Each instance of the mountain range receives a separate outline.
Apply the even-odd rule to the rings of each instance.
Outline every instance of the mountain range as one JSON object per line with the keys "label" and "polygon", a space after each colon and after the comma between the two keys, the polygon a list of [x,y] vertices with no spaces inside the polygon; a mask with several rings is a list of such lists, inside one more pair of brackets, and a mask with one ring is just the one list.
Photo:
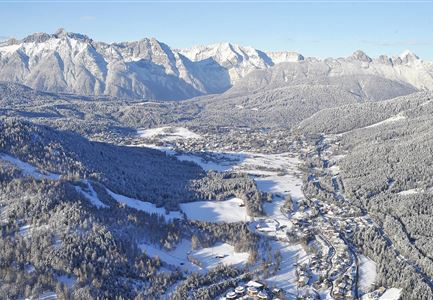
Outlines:
{"label": "mountain range", "polygon": [[108,96],[122,98],[136,98],[148,100],[180,100],[208,94],[219,94],[227,91],[236,93],[258,89],[304,84],[330,84],[342,82],[338,78],[345,78],[345,89],[358,95],[365,92],[363,84],[367,81],[368,89],[378,90],[374,83],[378,80],[397,90],[433,90],[433,63],[419,59],[414,53],[406,52],[398,57],[381,56],[374,60],[361,51],[357,51],[351,56],[345,58],[329,59],[306,58],[297,52],[267,52],[248,47],[225,43],[194,47],[190,49],[173,49],[154,38],[145,38],[138,41],[107,44],[95,41],[85,35],[67,32],[62,29],[53,34],[35,33],[21,40],[12,39],[0,44],[0,80],[23,84],[37,90],[60,93],[66,93],[93,96]]}

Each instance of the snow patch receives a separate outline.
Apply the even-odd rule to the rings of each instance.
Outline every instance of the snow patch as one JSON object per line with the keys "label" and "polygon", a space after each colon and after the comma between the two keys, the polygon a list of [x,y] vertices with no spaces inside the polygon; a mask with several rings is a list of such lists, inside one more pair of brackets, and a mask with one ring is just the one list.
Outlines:
{"label": "snow patch", "polygon": [[396,300],[400,299],[400,295],[402,290],[397,288],[389,288],[391,289],[387,289],[384,293],[379,299],[382,300]]}
{"label": "snow patch", "polygon": [[421,189],[415,188],[416,189],[411,189],[402,191],[397,194],[403,196],[404,196],[416,194],[421,193],[422,191]]}
{"label": "snow patch", "polygon": [[109,195],[118,202],[123,204],[129,207],[137,210],[146,212],[152,214],[156,214],[160,215],[164,217],[166,221],[171,221],[174,219],[178,219],[182,218],[180,212],[176,212],[172,211],[167,214],[165,208],[159,208],[154,204],[125,196],[113,192],[108,189],[106,189]]}
{"label": "snow patch", "polygon": [[75,186],[75,189],[79,192],[87,199],[91,202],[91,204],[99,208],[108,208],[109,206],[103,203],[99,198],[97,194],[93,188],[90,182],[86,181],[83,182],[87,185],[87,191],[83,190],[81,187],[77,186]]}
{"label": "snow patch", "polygon": [[400,113],[395,116],[389,118],[377,123],[364,127],[365,128],[371,128],[379,126],[385,124],[397,122],[401,120],[407,119],[405,118],[407,117]]}
{"label": "snow patch", "polygon": [[14,45],[9,45],[1,46],[0,48],[0,52],[9,54],[14,52],[18,50],[21,46],[20,44],[12,44]]}
{"label": "snow patch", "polygon": [[42,179],[55,180],[59,180],[61,175],[48,172],[44,172],[38,169],[32,165],[19,159],[9,155],[5,154],[0,154],[0,159],[10,163],[21,169],[21,170],[25,176],[29,176],[33,177],[38,180]]}
{"label": "snow patch", "polygon": [[55,292],[46,292],[41,295],[39,296],[38,297],[36,300],[57,300],[58,298]]}
{"label": "snow patch", "polygon": [[183,153],[176,156],[177,159],[183,161],[190,161],[195,163],[200,166],[203,170],[207,171],[214,170],[220,172],[228,171],[233,170],[235,166],[241,164],[249,155],[248,153],[238,152],[240,153],[232,152],[204,152],[200,155],[195,155],[187,153]]}

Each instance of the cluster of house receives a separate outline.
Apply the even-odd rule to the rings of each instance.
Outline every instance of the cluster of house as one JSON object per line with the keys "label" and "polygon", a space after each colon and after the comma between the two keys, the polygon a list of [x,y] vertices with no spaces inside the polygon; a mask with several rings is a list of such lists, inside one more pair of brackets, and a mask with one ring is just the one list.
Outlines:
{"label": "cluster of house", "polygon": [[234,299],[251,300],[281,300],[283,295],[282,290],[277,288],[270,289],[263,284],[257,281],[249,281],[248,283],[239,285],[233,289],[227,290],[224,296],[220,297],[220,300],[230,300]]}
{"label": "cluster of house", "polygon": [[308,261],[304,262],[303,264],[297,265],[296,271],[297,277],[297,283],[298,287],[303,287],[314,281],[313,287],[317,289],[328,289],[331,285],[331,281],[327,277],[327,272],[329,268],[329,264],[325,257],[313,254]]}
{"label": "cluster of house", "polygon": [[352,290],[353,282],[353,278],[348,274],[346,274],[336,280],[334,284],[334,287],[332,293],[334,297],[335,298],[340,299],[338,298],[343,298],[349,300],[354,299]]}
{"label": "cluster of house", "polygon": [[316,281],[314,285],[317,289],[328,289],[331,284],[330,280],[327,277],[328,271],[330,267],[330,263],[327,260],[327,256],[317,255],[312,255],[310,261],[310,267],[313,272],[318,275],[319,275],[319,280]]}
{"label": "cluster of house", "polygon": [[323,235],[331,244],[335,252],[334,252],[331,260],[332,266],[327,275],[329,279],[334,279],[332,292],[332,296],[336,298],[353,299],[352,290],[353,283],[356,275],[356,268],[354,260],[345,242],[340,237],[334,226],[338,227],[339,226],[346,228],[347,224],[338,224],[338,222],[333,226],[329,223],[325,223],[321,224],[321,231]]}
{"label": "cluster of house", "polygon": [[[259,150],[263,153],[277,153],[288,152],[292,143],[291,138],[286,132],[254,130],[249,128],[221,128],[217,129],[213,128],[209,128],[207,132],[200,128],[199,133],[202,139],[180,139],[175,141],[175,145],[172,145],[173,141],[168,141],[166,142],[155,139],[145,141],[153,144],[159,142],[161,146],[166,146],[167,143],[179,150],[196,152],[199,151],[231,151],[235,152],[242,151],[255,151]],[[136,138],[135,143],[143,143],[143,139]],[[198,132],[198,128],[191,128],[193,132]]]}
{"label": "cluster of house", "polygon": [[320,295],[316,292],[313,290],[300,290],[296,296],[296,300],[320,300]]}
{"label": "cluster of house", "polygon": [[298,279],[297,282],[298,287],[303,287],[307,285],[311,277],[311,275],[309,271],[308,266],[307,264],[300,264],[296,266],[296,274]]}

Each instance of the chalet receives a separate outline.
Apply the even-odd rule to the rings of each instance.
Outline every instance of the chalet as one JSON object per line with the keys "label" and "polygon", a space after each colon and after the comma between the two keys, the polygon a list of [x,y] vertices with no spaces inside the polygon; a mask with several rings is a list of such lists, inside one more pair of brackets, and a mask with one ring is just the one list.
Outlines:
{"label": "chalet", "polygon": [[235,292],[231,291],[232,292],[228,292],[226,295],[226,299],[230,300],[231,299],[235,299],[237,298],[237,294]]}
{"label": "chalet", "polygon": [[257,296],[257,299],[263,300],[267,300],[269,299],[268,294],[264,291],[260,291]]}
{"label": "chalet", "polygon": [[247,289],[247,294],[252,297],[256,297],[254,296],[258,295],[259,292],[257,288],[253,286],[249,286]]}
{"label": "chalet", "polygon": [[345,293],[346,292],[342,289],[338,287],[334,289],[334,296],[337,297],[344,297]]}
{"label": "chalet", "polygon": [[235,289],[235,293],[238,295],[243,295],[245,292],[245,287],[241,286],[237,286]]}

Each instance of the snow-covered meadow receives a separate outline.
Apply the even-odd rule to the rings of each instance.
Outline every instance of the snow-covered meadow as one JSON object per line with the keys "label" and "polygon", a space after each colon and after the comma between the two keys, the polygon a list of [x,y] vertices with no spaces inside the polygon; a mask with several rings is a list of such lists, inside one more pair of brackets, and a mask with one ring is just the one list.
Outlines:
{"label": "snow-covered meadow", "polygon": [[184,127],[173,127],[165,126],[167,127],[162,127],[149,129],[139,130],[137,132],[142,138],[146,138],[148,139],[153,138],[157,138],[163,141],[172,141],[180,139],[197,139],[201,138],[201,136]]}
{"label": "snow-covered meadow", "polygon": [[228,200],[222,201],[200,201],[196,202],[184,203],[180,205],[182,211],[187,215],[188,219],[200,221],[211,222],[224,222],[228,223],[239,222],[245,222],[250,220],[245,207],[240,205],[244,204],[242,199],[237,198],[233,198]]}
{"label": "snow-covered meadow", "polygon": [[376,280],[377,274],[376,267],[376,263],[369,258],[363,255],[358,255],[359,263],[359,284],[358,282],[359,290],[359,294],[363,294],[367,293],[370,289],[374,287],[374,284]]}
{"label": "snow-covered meadow", "polygon": [[248,252],[235,252],[233,246],[226,243],[218,243],[212,247],[204,248],[191,252],[191,256],[198,260],[201,264],[202,267],[207,269],[215,267],[219,264],[240,266],[245,264],[248,260],[249,254]]}
{"label": "snow-covered meadow", "polygon": [[[242,266],[248,261],[249,253],[245,252],[235,252],[232,245],[225,243],[219,243],[211,247],[202,248],[197,250],[193,250],[191,242],[184,239],[175,249],[170,251],[148,244],[140,244],[140,249],[150,257],[159,257],[161,261],[174,267],[178,267],[188,272],[205,272],[215,267],[220,264],[236,266]],[[195,264],[196,261],[200,264]]]}

